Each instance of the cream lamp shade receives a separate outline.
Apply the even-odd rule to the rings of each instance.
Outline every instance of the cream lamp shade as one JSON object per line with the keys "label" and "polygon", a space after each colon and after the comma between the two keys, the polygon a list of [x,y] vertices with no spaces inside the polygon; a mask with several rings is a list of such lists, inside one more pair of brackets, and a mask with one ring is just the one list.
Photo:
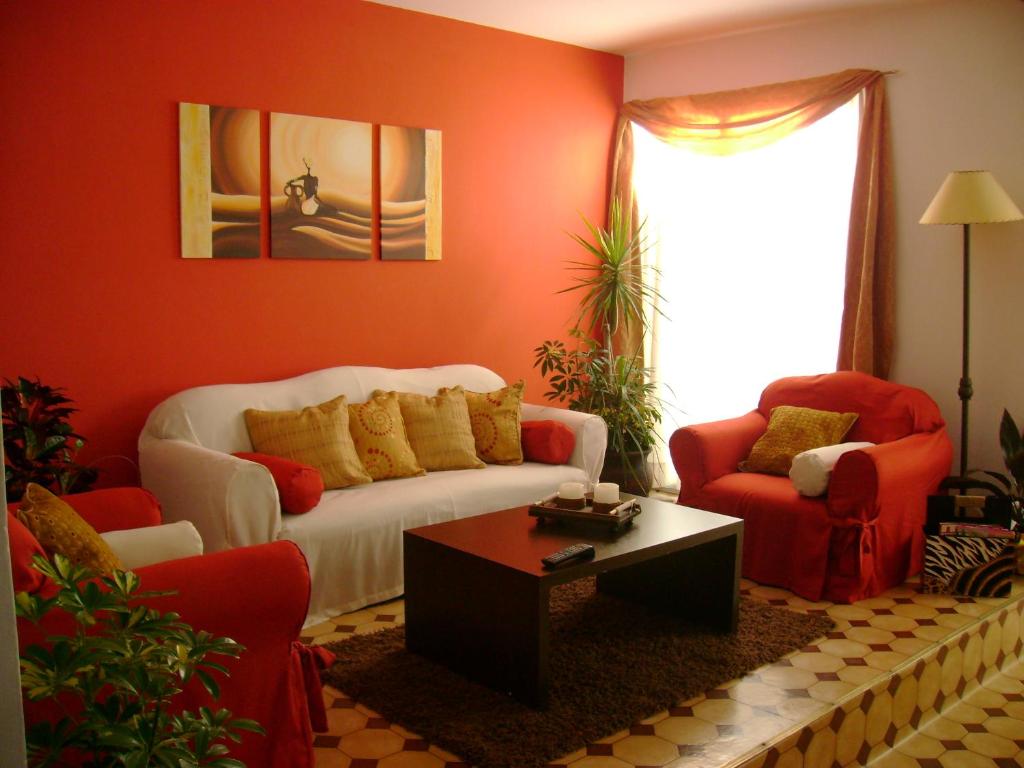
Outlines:
{"label": "cream lamp shade", "polygon": [[1024,219],[1024,215],[990,172],[973,170],[969,171],[956,171],[949,173],[920,220],[920,224],[965,224],[1006,222]]}

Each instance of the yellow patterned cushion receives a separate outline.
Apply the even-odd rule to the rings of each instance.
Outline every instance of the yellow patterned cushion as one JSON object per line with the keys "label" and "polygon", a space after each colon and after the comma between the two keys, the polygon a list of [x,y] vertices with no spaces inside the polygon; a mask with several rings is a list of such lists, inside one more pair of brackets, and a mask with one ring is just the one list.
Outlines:
{"label": "yellow patterned cushion", "polygon": [[322,476],[325,489],[337,489],[371,482],[371,477],[361,463],[349,431],[349,414],[343,394],[327,402],[295,411],[264,411],[253,409],[245,410],[244,417],[254,451],[281,457],[314,467]]}
{"label": "yellow patterned cushion", "polygon": [[349,422],[350,431],[362,464],[373,479],[378,480],[422,475],[426,472],[419,464],[408,440],[396,392],[377,392],[365,403],[349,405]]}
{"label": "yellow patterned cushion", "polygon": [[473,468],[483,468],[487,465],[476,456],[475,444],[465,394],[462,386],[449,389],[442,387],[434,397],[409,393],[398,393],[398,399],[409,443],[419,464],[428,471]]}
{"label": "yellow patterned cushion", "polygon": [[34,483],[28,483],[16,515],[30,530],[48,555],[61,554],[73,563],[87,568],[97,574],[108,575],[114,570],[122,568],[120,561],[96,530],[74,511],[70,505],[41,486]]}
{"label": "yellow patterned cushion", "polygon": [[521,464],[523,460],[521,441],[521,423],[520,408],[524,385],[522,381],[490,393],[477,393],[469,391],[465,392],[478,457],[487,463],[500,464]]}
{"label": "yellow patterned cushion", "polygon": [[783,475],[788,474],[794,457],[804,451],[840,443],[858,418],[857,413],[840,413],[793,406],[777,406],[771,410],[767,430],[755,443],[747,459],[739,465],[741,471]]}

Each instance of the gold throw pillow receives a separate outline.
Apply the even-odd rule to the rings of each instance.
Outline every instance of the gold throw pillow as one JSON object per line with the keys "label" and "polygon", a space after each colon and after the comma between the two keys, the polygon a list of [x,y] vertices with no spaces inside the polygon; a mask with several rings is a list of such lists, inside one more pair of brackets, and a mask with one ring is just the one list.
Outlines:
{"label": "gold throw pillow", "polygon": [[322,476],[325,489],[337,489],[371,482],[371,475],[364,469],[349,432],[349,414],[346,404],[346,397],[342,395],[327,402],[295,411],[264,411],[253,409],[245,410],[244,417],[254,451],[281,457],[314,467]]}
{"label": "gold throw pillow", "polygon": [[781,475],[788,475],[794,456],[804,451],[840,443],[858,418],[856,413],[840,413],[793,406],[777,406],[771,410],[767,430],[755,443],[747,459],[738,465],[741,471]]}
{"label": "gold throw pillow", "polygon": [[349,405],[349,428],[362,464],[373,479],[378,480],[422,475],[426,472],[419,464],[409,443],[396,392],[377,392],[365,403]]}
{"label": "gold throw pillow", "polygon": [[461,385],[450,389],[442,387],[434,397],[410,393],[397,393],[401,412],[409,443],[419,464],[428,471],[474,468],[483,468],[487,465],[476,456],[475,443],[464,391]]}
{"label": "gold throw pillow", "polygon": [[523,460],[521,441],[521,405],[524,383],[521,381],[496,391],[485,393],[465,392],[477,454],[485,462],[495,464],[521,464]]}
{"label": "gold throw pillow", "polygon": [[87,522],[66,502],[38,484],[29,483],[17,511],[17,516],[30,530],[48,555],[61,554],[75,564],[85,567],[100,575],[109,575],[115,569],[122,569],[119,559],[93,527]]}

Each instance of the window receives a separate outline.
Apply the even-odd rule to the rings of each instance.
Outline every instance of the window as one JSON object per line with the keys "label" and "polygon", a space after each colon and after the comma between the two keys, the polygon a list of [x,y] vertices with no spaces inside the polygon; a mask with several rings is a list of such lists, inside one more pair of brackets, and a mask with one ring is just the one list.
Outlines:
{"label": "window", "polygon": [[663,429],[666,438],[679,425],[735,417],[753,408],[763,387],[777,377],[835,371],[843,300],[848,229],[858,141],[859,99],[855,99],[819,121],[768,146],[728,156],[709,155],[667,145],[634,123],[635,150],[634,187],[652,246],[647,256],[660,270],[657,288],[665,299],[661,308],[669,318],[655,317],[649,359],[658,380],[671,388],[661,396],[679,410],[667,414]]}

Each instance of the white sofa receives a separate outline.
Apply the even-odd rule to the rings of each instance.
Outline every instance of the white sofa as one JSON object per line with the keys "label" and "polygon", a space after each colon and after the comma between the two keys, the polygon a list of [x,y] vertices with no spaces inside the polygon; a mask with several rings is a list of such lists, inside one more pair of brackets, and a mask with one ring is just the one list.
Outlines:
{"label": "white sofa", "polygon": [[365,402],[376,389],[434,394],[438,388],[459,385],[470,391],[489,392],[506,385],[496,373],[476,365],[451,365],[420,369],[391,369],[349,366],[331,368],[275,382],[202,386],[170,396],[150,413],[139,440],[142,484],[160,500],[166,521],[190,520],[200,532],[207,552],[283,539],[297,542],[310,564],[312,593],[307,625],[403,593],[402,530],[527,504],[555,491],[562,481],[596,482],[603,463],[608,431],[601,417],[561,409],[523,403],[522,420],[554,419],[569,425],[576,434],[576,445],[569,464],[559,466],[536,463],[439,472],[325,492],[318,506],[303,515],[282,514],[272,476],[264,466],[234,457],[232,453],[252,450],[243,416],[244,409],[295,410],[345,394],[350,403]]}

